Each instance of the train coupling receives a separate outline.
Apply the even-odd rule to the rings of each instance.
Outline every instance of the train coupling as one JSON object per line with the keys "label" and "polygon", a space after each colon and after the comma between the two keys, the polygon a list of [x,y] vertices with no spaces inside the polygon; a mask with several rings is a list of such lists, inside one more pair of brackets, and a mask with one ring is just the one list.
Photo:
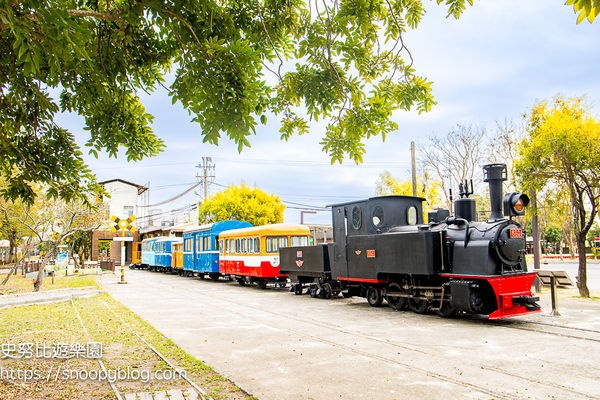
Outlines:
{"label": "train coupling", "polygon": [[530,296],[522,295],[520,296],[516,296],[512,298],[512,304],[515,305],[525,306],[526,310],[529,311],[536,311],[540,309],[541,307],[536,303],[541,298]]}

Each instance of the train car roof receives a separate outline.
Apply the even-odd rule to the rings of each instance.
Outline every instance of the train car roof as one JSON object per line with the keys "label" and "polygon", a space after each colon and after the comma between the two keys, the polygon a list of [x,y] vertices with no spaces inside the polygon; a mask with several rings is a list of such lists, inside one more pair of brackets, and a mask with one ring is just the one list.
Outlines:
{"label": "train car roof", "polygon": [[412,199],[421,201],[425,201],[426,199],[422,197],[415,196],[395,195],[386,195],[384,196],[377,196],[368,198],[368,199],[352,201],[348,202],[332,204],[326,205],[326,207],[336,207],[354,204],[370,201],[391,198],[401,199],[399,198],[408,199]]}
{"label": "train car roof", "polygon": [[227,226],[235,226],[234,229],[243,228],[245,224],[248,228],[252,226],[250,223],[242,221],[234,220],[229,220],[225,221],[221,221],[214,223],[207,224],[195,226],[187,229],[182,234],[190,234],[198,232],[211,231],[219,232],[230,229],[232,229]]}
{"label": "train car roof", "polygon": [[309,227],[305,225],[297,224],[293,224],[279,223],[281,224],[276,224],[259,226],[230,230],[223,232],[222,231],[222,235],[229,236],[233,236],[241,234],[250,234],[257,233],[266,234],[289,233],[294,233],[299,231],[303,231],[307,234],[311,233],[310,232]]}
{"label": "train car roof", "polygon": [[158,237],[157,236],[156,241],[163,242],[167,241],[176,242],[182,242],[183,240],[182,238],[178,237]]}

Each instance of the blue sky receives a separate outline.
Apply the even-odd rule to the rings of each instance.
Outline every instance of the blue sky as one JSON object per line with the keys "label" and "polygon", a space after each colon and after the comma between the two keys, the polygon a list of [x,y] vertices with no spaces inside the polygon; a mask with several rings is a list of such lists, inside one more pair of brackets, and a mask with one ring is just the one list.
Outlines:
{"label": "blue sky", "polygon": [[[397,113],[394,117],[400,128],[383,143],[379,137],[368,140],[365,164],[357,166],[352,162],[331,166],[319,143],[323,130],[322,126],[313,124],[310,134],[283,142],[279,140],[278,123],[273,118],[251,138],[252,147],[238,154],[236,146],[225,138],[218,147],[202,143],[199,125],[189,122],[191,118],[179,104],[173,105],[164,90],[142,98],[147,110],[154,115],[154,132],[165,140],[167,148],[161,155],[135,164],[102,156],[97,160],[89,155],[86,159],[99,180],[119,178],[150,186],[150,204],[156,203],[182,193],[193,182],[202,156],[211,156],[216,164],[216,184],[224,185],[245,183],[278,195],[292,208],[296,203],[317,206],[373,196],[379,174],[388,169],[395,177],[406,178],[410,176],[410,141],[416,141],[418,147],[429,135],[443,135],[458,123],[471,123],[492,128],[497,121],[508,119],[518,120],[536,101],[551,98],[558,93],[568,96],[586,95],[596,115],[600,115],[600,22],[575,24],[576,17],[572,9],[561,0],[508,1],[482,0],[468,8],[460,20],[447,19],[445,8],[436,6],[434,1],[425,2],[427,13],[418,29],[407,34],[404,40],[414,56],[416,72],[434,82],[433,91],[438,104],[427,114]],[[71,115],[60,116],[61,123],[72,131],[82,144],[86,137],[81,118]],[[196,202],[201,198],[192,193],[161,208],[167,210]],[[330,223],[329,212],[305,216],[305,221],[311,223]],[[289,208],[285,213],[286,222],[296,223],[300,221],[299,210]],[[222,190],[221,186],[213,185],[210,192]]]}

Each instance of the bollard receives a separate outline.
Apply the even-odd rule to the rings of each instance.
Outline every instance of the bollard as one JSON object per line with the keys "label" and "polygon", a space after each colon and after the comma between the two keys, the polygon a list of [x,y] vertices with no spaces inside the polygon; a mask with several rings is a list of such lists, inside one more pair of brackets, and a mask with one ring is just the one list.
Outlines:
{"label": "bollard", "polygon": [[550,284],[551,288],[551,296],[552,310],[551,315],[554,316],[560,316],[560,314],[558,311],[558,306],[557,289],[557,285],[556,278],[552,275]]}
{"label": "bollard", "polygon": [[52,280],[52,284],[54,284],[55,272],[56,271],[52,271],[51,274]]}
{"label": "bollard", "polygon": [[121,280],[117,283],[122,284],[127,284],[127,282],[125,280],[125,269],[123,266],[121,269]]}

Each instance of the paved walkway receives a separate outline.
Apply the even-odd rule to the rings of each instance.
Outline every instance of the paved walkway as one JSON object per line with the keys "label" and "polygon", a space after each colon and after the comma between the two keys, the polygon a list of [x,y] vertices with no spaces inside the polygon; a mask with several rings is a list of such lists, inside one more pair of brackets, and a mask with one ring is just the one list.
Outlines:
{"label": "paved walkway", "polygon": [[[600,352],[600,301],[562,301],[560,318],[542,315],[505,321],[492,321],[465,318],[448,320],[432,315],[419,315],[409,312],[396,312],[387,307],[375,309],[359,298],[323,300],[290,294],[287,290],[261,290],[255,287],[240,287],[234,282],[214,282],[149,272],[127,270],[127,285],[118,285],[116,277],[104,277],[101,282],[107,291],[195,357],[205,362],[247,391],[261,399],[472,399],[600,399],[600,379],[597,356]],[[544,298],[544,305],[549,313],[548,299]]]}
{"label": "paved walkway", "polygon": [[50,290],[46,291],[22,293],[0,296],[0,308],[32,304],[56,302],[68,300],[73,298],[92,297],[105,292],[94,286],[89,287],[70,288]]}

